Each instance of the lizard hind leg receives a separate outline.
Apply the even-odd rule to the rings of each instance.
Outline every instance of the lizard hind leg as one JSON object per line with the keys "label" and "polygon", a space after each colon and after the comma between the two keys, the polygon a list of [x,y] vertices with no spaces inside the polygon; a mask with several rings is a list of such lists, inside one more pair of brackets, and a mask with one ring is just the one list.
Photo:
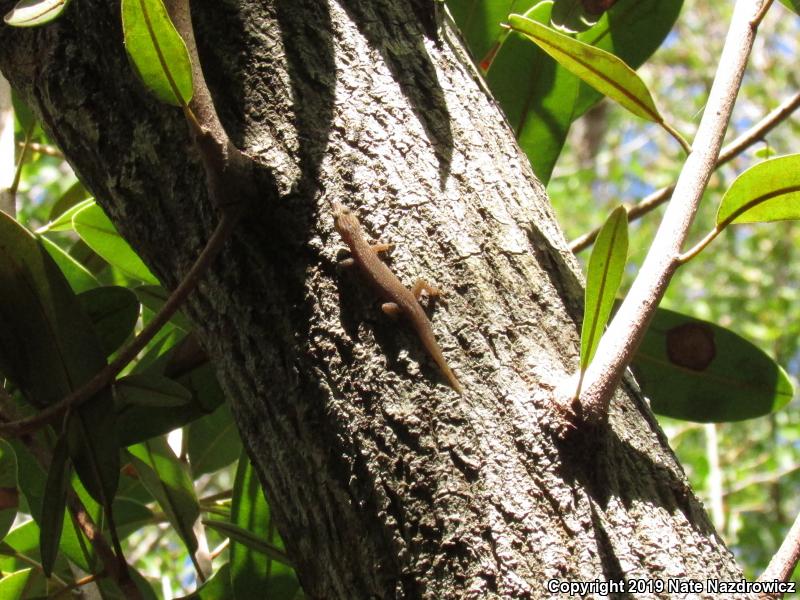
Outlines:
{"label": "lizard hind leg", "polygon": [[414,284],[411,290],[412,294],[418,302],[419,301],[424,291],[430,298],[437,298],[442,295],[440,289],[421,279],[418,279]]}

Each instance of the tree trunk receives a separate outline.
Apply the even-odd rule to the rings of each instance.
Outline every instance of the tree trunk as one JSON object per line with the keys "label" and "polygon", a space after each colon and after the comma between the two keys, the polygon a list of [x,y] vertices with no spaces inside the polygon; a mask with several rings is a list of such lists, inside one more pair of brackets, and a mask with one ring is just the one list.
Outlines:
{"label": "tree trunk", "polygon": [[[615,396],[608,428],[586,433],[568,445],[557,443],[548,429],[550,390],[576,366],[582,289],[575,260],[567,249],[542,189],[452,29],[433,39],[426,2],[395,0],[195,0],[193,17],[203,68],[222,121],[235,143],[259,159],[261,197],[250,199],[246,217],[186,307],[211,355],[305,591],[311,598],[555,598],[546,581],[741,577],[740,569],[714,531],[645,403],[629,381]],[[207,199],[204,173],[179,110],[158,103],[137,80],[123,51],[118,2],[83,0],[71,3],[57,23],[31,30],[0,29],[0,68],[39,115],[80,176],[122,232],[167,287],[173,288],[198,254],[219,217]],[[445,297],[430,312],[437,340],[466,391],[460,398],[448,385],[407,324],[387,319],[360,274],[338,268],[342,244],[332,225],[333,200],[354,209],[372,240],[395,243],[390,266],[407,285],[420,276],[442,288]],[[672,596],[644,590],[629,597]],[[0,0],[4,13],[15,2]]]}

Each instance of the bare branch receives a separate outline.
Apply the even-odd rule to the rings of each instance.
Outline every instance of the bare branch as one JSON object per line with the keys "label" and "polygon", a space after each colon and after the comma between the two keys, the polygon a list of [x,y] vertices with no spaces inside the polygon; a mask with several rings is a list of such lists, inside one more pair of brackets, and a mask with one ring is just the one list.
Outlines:
{"label": "bare branch", "polygon": [[[800,514],[799,514],[779,549],[773,557],[766,569],[759,578],[758,581],[762,582],[773,581],[788,581],[797,565],[800,560]],[[780,598],[784,594],[761,594],[759,598],[766,599]]]}

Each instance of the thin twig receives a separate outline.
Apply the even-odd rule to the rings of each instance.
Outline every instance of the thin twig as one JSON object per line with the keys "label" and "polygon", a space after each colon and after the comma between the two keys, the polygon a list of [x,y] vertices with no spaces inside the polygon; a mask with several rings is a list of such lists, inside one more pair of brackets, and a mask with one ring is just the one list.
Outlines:
{"label": "thin twig", "polygon": [[[30,151],[32,152],[63,159],[64,157],[63,153],[55,146],[33,142],[29,146]],[[25,141],[21,141],[17,143],[20,149],[24,147]]]}
{"label": "thin twig", "polygon": [[[788,118],[800,105],[800,91],[784,101],[753,126],[722,149],[715,166],[715,170],[733,159],[753,145],[763,140],[765,135]],[[637,219],[651,211],[668,200],[674,189],[674,184],[660,189],[650,194],[634,205],[627,208],[629,222]],[[600,230],[600,226],[590,232],[583,234],[570,242],[569,247],[575,254],[589,247],[595,240]]]}
{"label": "thin twig", "polygon": [[737,0],[734,12],[705,111],[692,145],[693,150],[686,160],[659,229],[637,277],[600,343],[594,360],[587,369],[583,391],[578,403],[573,403],[569,397],[575,383],[566,383],[558,398],[568,420],[596,425],[606,421],[610,399],[639,345],[649,323],[679,263],[678,258],[710,176],[714,169],[755,36],[756,28],[752,22],[760,13],[765,1]]}
{"label": "thin twig", "polygon": [[68,408],[76,406],[90,398],[108,386],[113,380],[138,354],[153,338],[178,310],[224,245],[238,220],[238,213],[229,213],[225,212],[203,250],[184,278],[156,315],[130,343],[122,349],[114,360],[78,389],[69,394],[59,402],[49,406],[31,417],[14,422],[0,423],[0,437],[11,438],[33,431],[52,422],[64,413]]}
{"label": "thin twig", "polygon": [[[780,547],[771,560],[766,569],[758,579],[758,581],[763,582],[780,581],[784,582],[788,581],[800,560],[800,513],[798,515]],[[761,594],[759,598],[768,599],[780,598],[784,594]]]}

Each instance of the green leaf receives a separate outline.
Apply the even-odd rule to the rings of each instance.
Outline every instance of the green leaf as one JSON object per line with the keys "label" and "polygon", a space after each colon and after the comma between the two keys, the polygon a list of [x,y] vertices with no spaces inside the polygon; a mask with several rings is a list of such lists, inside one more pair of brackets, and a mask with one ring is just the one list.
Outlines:
{"label": "green leaf", "polygon": [[203,474],[218,470],[234,462],[240,454],[241,448],[241,442],[227,404],[222,404],[215,412],[199,419],[189,425],[187,434],[188,438],[187,446],[189,459],[193,476],[196,478]]}
{"label": "green leaf", "polygon": [[117,286],[106,286],[93,289],[78,295],[78,298],[84,310],[91,320],[98,339],[105,353],[109,355],[116,351],[131,334],[138,319],[140,306],[135,294],[131,291],[125,288]]}
{"label": "green leaf", "polygon": [[196,591],[189,595],[182,598],[181,600],[229,600],[232,596],[230,580],[230,565],[226,562],[202,585]]}
{"label": "green leaf", "polygon": [[14,450],[10,444],[3,440],[0,440],[0,539],[4,539],[15,519],[19,502],[19,493],[17,487],[18,483],[17,472],[17,459]]}
{"label": "green leaf", "polygon": [[169,521],[192,555],[199,548],[193,529],[194,524],[199,516],[199,505],[185,464],[178,460],[163,437],[149,440],[129,448],[133,464],[143,484],[159,504]]}
{"label": "green leaf", "polygon": [[9,25],[17,27],[31,27],[45,24],[55,19],[61,14],[68,4],[70,0],[20,0],[11,11],[4,16],[4,21]]}
{"label": "green leaf", "polygon": [[[138,286],[133,290],[143,305],[155,313],[159,312],[170,295],[163,287],[155,285],[148,285],[146,286]],[[187,333],[194,329],[192,324],[182,311],[178,310],[169,321],[183,331]]]}
{"label": "green leaf", "polygon": [[4,600],[24,600],[25,593],[32,570],[30,567],[7,575],[0,579],[0,597]]}
{"label": "green leaf", "polygon": [[193,93],[192,66],[186,46],[171,21],[161,0],[122,0],[122,20],[126,50],[137,72],[145,84],[159,100],[177,106],[186,106],[191,99]]}
{"label": "green leaf", "polygon": [[65,439],[61,437],[55,447],[46,482],[39,540],[42,568],[47,577],[51,576],[57,555],[63,527],[66,507],[67,493],[71,470],[66,449]]}
{"label": "green leaf", "polygon": [[86,200],[92,200],[91,195],[80,180],[76,180],[56,201],[51,208],[48,218],[51,222],[67,211]]}
{"label": "green leaf", "polygon": [[130,276],[141,281],[158,285],[158,281],[129,245],[119,234],[109,219],[99,206],[93,204],[85,207],[74,215],[72,219],[74,229],[86,243],[93,250],[108,262]]}
{"label": "green leaf", "polygon": [[601,229],[595,242],[589,262],[585,295],[584,317],[581,335],[581,352],[580,365],[581,371],[585,371],[593,358],[614,304],[615,297],[621,281],[627,259],[628,241],[628,229],[627,213],[624,207],[620,206],[612,212]]}
{"label": "green leaf", "polygon": [[521,15],[512,14],[508,16],[509,25],[513,30],[523,34],[567,69],[581,79],[637,116],[658,123],[663,123],[663,119],[657,109],[649,91],[637,74],[621,60],[612,54],[555,31]]}
{"label": "green leaf", "polygon": [[717,228],[721,229],[730,224],[800,219],[800,154],[794,154],[764,161],[755,165],[738,176],[722,198],[716,219]]}
{"label": "green leaf", "polygon": [[[4,213],[0,213],[0,288],[4,291],[0,305],[0,370],[17,385],[28,400],[37,407],[43,407],[59,401],[91,378],[106,365],[105,356],[94,334],[91,323],[54,261],[35,237]],[[113,497],[118,480],[117,442],[114,438],[114,415],[110,392],[105,390],[82,404],[70,414],[68,422],[68,446],[73,463],[81,479],[95,498]]]}
{"label": "green leaf", "polygon": [[97,287],[99,283],[89,271],[52,241],[44,236],[40,236],[39,239],[45,249],[57,265],[69,283],[73,291],[77,294]]}
{"label": "green leaf", "polygon": [[70,231],[74,229],[73,218],[79,212],[91,206],[96,206],[96,201],[92,198],[88,198],[73,205],[65,210],[48,223],[37,230],[37,233],[41,233],[57,231]]}
{"label": "green leaf", "polygon": [[701,422],[723,422],[743,420],[765,415],[780,409],[792,399],[794,392],[792,384],[785,371],[760,349],[734,332],[714,324],[664,309],[659,308],[633,361],[636,376],[655,413],[680,419]]}
{"label": "green leaf", "polygon": [[223,521],[207,519],[202,519],[203,524],[217,531],[230,539],[283,564],[291,566],[291,562],[283,551],[274,545],[266,542],[256,534],[231,523]]}
{"label": "green leaf", "polygon": [[121,408],[126,405],[152,408],[165,407],[182,407],[193,401],[191,392],[174,380],[154,373],[145,372],[128,375],[117,380],[115,386]]}
{"label": "green leaf", "polygon": [[551,21],[554,27],[566,33],[574,33],[584,31],[592,26],[597,22],[601,15],[592,13],[585,8],[583,0],[554,0]]}
{"label": "green leaf", "polygon": [[[231,540],[230,549],[231,577],[233,589],[232,597],[238,600],[248,600],[253,589],[263,589],[265,597],[277,599],[293,598],[300,588],[293,570],[284,564],[274,561],[266,554],[252,550],[248,546]],[[234,484],[231,511],[231,521],[233,525],[249,532],[282,551],[283,545],[272,522],[269,507],[265,499],[257,477],[245,451],[241,452]]]}
{"label": "green leaf", "polygon": [[800,15],[800,0],[780,0],[782,4],[795,13]]}

